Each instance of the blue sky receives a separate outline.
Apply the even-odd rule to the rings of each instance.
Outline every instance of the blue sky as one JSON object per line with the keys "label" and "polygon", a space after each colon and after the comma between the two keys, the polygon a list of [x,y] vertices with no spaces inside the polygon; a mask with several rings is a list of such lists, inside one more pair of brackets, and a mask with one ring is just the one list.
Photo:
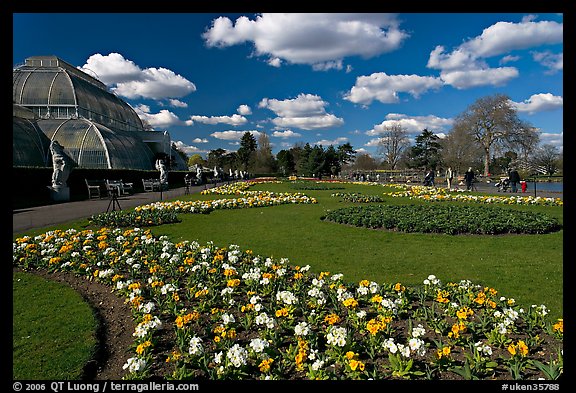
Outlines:
{"label": "blue sky", "polygon": [[300,142],[335,146],[348,142],[358,151],[377,156],[376,144],[384,128],[398,121],[413,138],[425,128],[442,137],[450,131],[453,120],[478,98],[497,93],[508,94],[519,115],[539,130],[541,141],[563,148],[563,14],[495,13],[322,14],[128,13],[13,13],[13,65],[22,64],[28,56],[55,55],[97,77],[129,104],[158,131],[168,131],[179,147],[189,155],[197,152],[203,155],[216,147],[235,152],[243,132],[268,133],[274,153]]}

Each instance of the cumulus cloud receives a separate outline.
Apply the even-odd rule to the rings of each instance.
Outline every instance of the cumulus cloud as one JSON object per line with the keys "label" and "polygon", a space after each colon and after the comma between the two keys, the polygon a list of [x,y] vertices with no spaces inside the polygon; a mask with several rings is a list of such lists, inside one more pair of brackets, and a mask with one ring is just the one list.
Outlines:
{"label": "cumulus cloud", "polygon": [[130,99],[139,98],[150,98],[154,99],[175,98],[186,96],[196,90],[196,86],[191,82],[182,76],[166,68],[148,68],[142,69],[132,61],[124,58],[120,53],[110,53],[109,55],[95,54],[89,57],[84,66],[78,68],[91,75],[95,76],[109,87],[114,92],[119,95]]}
{"label": "cumulus cloud", "polygon": [[343,125],[344,123],[343,119],[327,113],[325,109],[328,103],[322,100],[320,96],[309,94],[299,94],[296,98],[281,100],[265,98],[260,101],[259,107],[269,109],[276,113],[277,117],[271,120],[278,128],[290,128],[292,127],[307,130],[336,127]]}
{"label": "cumulus cloud", "polygon": [[244,116],[253,114],[251,109],[250,106],[243,104],[237,108],[237,113]]}
{"label": "cumulus cloud", "polygon": [[[532,17],[525,17],[520,23],[506,22],[498,22],[483,30],[482,34],[463,43],[448,54],[444,46],[438,45],[430,54],[427,67],[441,70],[441,78],[447,83],[458,89],[465,89],[478,86],[487,85],[499,86],[518,76],[518,70],[513,67],[503,67],[491,68],[484,59],[505,54],[515,50],[521,50],[540,46],[563,43],[563,24],[552,21],[545,21],[535,22]],[[501,59],[501,65],[515,59],[507,55]]]}
{"label": "cumulus cloud", "polygon": [[511,104],[515,107],[518,112],[526,112],[529,114],[533,114],[537,112],[548,111],[559,109],[563,107],[563,96],[555,96],[550,93],[541,93],[539,94],[535,94],[526,100],[522,102],[517,102],[511,101]]}
{"label": "cumulus cloud", "polygon": [[563,53],[555,54],[549,51],[539,52],[533,51],[535,52],[531,52],[534,60],[542,65],[548,69],[547,72],[548,74],[552,74],[563,70]]}
{"label": "cumulus cloud", "polygon": [[244,124],[247,122],[247,119],[243,116],[236,114],[231,115],[233,116],[214,116],[206,117],[208,116],[193,115],[189,117],[192,122],[197,122],[205,124],[209,124],[212,125],[221,123],[236,126]]}
{"label": "cumulus cloud", "polygon": [[185,125],[187,123],[181,121],[174,113],[169,111],[165,109],[160,110],[159,112],[154,114],[150,112],[150,107],[146,105],[140,105],[134,108],[135,111],[141,119],[149,124],[155,129],[158,128],[169,128],[170,126]]}
{"label": "cumulus cloud", "polygon": [[337,137],[336,139],[332,140],[327,140],[325,139],[315,142],[316,145],[328,146],[332,145],[334,146],[342,144],[347,142],[348,140],[348,138],[344,137]]}
{"label": "cumulus cloud", "polygon": [[287,130],[283,131],[274,131],[272,134],[272,136],[282,138],[284,139],[296,137],[301,137],[302,135],[291,130]]}
{"label": "cumulus cloud", "polygon": [[411,116],[404,114],[389,113],[383,122],[374,126],[374,128],[366,132],[366,135],[373,136],[377,136],[385,133],[387,128],[398,124],[410,134],[419,134],[425,129],[438,134],[452,126],[454,119],[438,117],[434,115],[422,116]]}
{"label": "cumulus cloud", "polygon": [[210,134],[213,138],[224,140],[239,141],[246,132],[250,132],[255,138],[259,138],[260,132],[255,130],[245,131],[241,131],[227,130],[229,131],[225,131],[215,132],[211,134]]}
{"label": "cumulus cloud", "polygon": [[351,89],[343,98],[352,102],[366,105],[370,104],[374,99],[383,103],[395,103],[399,101],[398,93],[403,92],[407,93],[417,98],[422,94],[431,89],[438,89],[445,83],[439,78],[414,75],[388,75],[382,71],[368,76],[358,76],[355,84]]}
{"label": "cumulus cloud", "polygon": [[185,144],[184,142],[180,141],[173,141],[173,142],[179,150],[189,155],[191,154],[200,153],[206,153],[207,151],[208,150],[203,150],[195,146]]}
{"label": "cumulus cloud", "polygon": [[245,16],[238,17],[235,22],[226,17],[220,17],[214,20],[203,36],[208,46],[222,48],[247,42],[251,42],[254,46],[255,55],[266,57],[269,65],[276,67],[281,66],[282,62],[311,65],[317,70],[342,69],[342,58],[353,56],[369,58],[397,49],[409,35],[399,28],[399,22],[395,14],[385,14],[369,13],[365,14],[345,13],[263,13],[252,20]]}
{"label": "cumulus cloud", "polygon": [[506,64],[506,63],[518,61],[520,58],[520,56],[510,55],[506,55],[502,59],[501,58],[499,63],[502,64]]}
{"label": "cumulus cloud", "polygon": [[191,141],[194,143],[207,143],[209,142],[208,139],[204,138],[196,138]]}
{"label": "cumulus cloud", "polygon": [[188,104],[177,99],[169,99],[168,101],[170,106],[174,107],[183,108],[187,108],[188,106]]}
{"label": "cumulus cloud", "polygon": [[550,144],[557,147],[560,151],[563,151],[563,132],[557,133],[551,133],[541,132],[540,135],[540,143],[541,145],[546,144]]}

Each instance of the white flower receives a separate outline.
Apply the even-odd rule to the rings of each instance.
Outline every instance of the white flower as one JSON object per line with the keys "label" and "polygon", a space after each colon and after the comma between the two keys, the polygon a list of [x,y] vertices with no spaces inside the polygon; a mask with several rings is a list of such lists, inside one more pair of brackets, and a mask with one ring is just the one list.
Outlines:
{"label": "white flower", "polygon": [[223,352],[221,351],[217,353],[215,353],[213,361],[215,362],[213,363],[219,364],[221,363]]}
{"label": "white flower", "polygon": [[315,371],[317,371],[323,367],[325,362],[322,360],[319,359],[315,361],[314,362],[311,367]]}
{"label": "white flower", "polygon": [[326,336],[328,345],[329,344],[344,347],[346,344],[346,336],[347,332],[345,327],[340,327],[330,326],[327,336]]}
{"label": "white flower", "polygon": [[189,354],[192,355],[200,355],[203,351],[202,343],[202,339],[200,338],[195,336],[190,339],[189,346]]}
{"label": "white flower", "polygon": [[248,356],[248,352],[238,344],[234,344],[227,352],[226,356],[229,361],[237,368],[238,368],[246,364]]}
{"label": "white flower", "polygon": [[383,342],[382,346],[390,352],[390,353],[395,354],[398,350],[398,348],[396,344],[393,339],[394,338],[389,338]]}
{"label": "white flower", "polygon": [[146,360],[135,357],[132,357],[134,358],[129,358],[125,364],[123,365],[123,369],[128,369],[130,373],[138,372],[143,370],[144,369],[146,365]]}
{"label": "white flower", "polygon": [[235,319],[233,315],[231,314],[224,313],[223,315],[222,313],[222,318],[224,325],[228,325],[230,323],[235,322]]}
{"label": "white flower", "polygon": [[299,322],[295,327],[295,334],[298,336],[303,336],[308,335],[310,331],[309,326],[306,322]]}
{"label": "white flower", "polygon": [[418,326],[412,329],[412,336],[413,338],[417,338],[422,336],[425,334],[425,330],[421,324],[418,324]]}
{"label": "white flower", "polygon": [[288,291],[281,291],[277,293],[276,298],[278,302],[282,302],[287,305],[292,305],[296,303],[297,303],[298,299],[296,297],[292,292]]}
{"label": "white flower", "polygon": [[251,340],[250,344],[249,344],[253,351],[257,353],[263,352],[264,349],[269,346],[269,345],[268,341],[260,339],[261,338],[256,338]]}

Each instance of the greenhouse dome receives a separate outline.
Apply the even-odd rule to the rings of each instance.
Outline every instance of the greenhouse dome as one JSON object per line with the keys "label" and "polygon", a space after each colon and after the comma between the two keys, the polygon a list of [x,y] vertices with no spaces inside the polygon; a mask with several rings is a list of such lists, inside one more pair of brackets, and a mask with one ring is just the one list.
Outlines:
{"label": "greenhouse dome", "polygon": [[[168,155],[174,158],[175,165],[172,169],[186,169],[187,165],[172,147],[170,136],[167,132],[145,130],[142,122],[132,107],[108,90],[102,82],[54,56],[35,56],[27,59],[24,65],[13,68],[13,104],[14,108],[13,137],[14,166],[51,166],[48,148],[51,140],[57,140],[77,163],[79,167],[88,168],[123,169],[138,169],[149,170],[154,169],[155,157]],[[39,132],[43,133],[48,139],[41,142],[42,137]]]}

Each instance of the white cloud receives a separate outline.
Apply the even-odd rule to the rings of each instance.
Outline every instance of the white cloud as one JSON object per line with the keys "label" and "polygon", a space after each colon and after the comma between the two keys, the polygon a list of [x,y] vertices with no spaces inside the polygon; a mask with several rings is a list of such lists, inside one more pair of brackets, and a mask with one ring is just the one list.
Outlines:
{"label": "white cloud", "polygon": [[237,108],[237,113],[244,116],[253,114],[251,109],[250,106],[243,104]]}
{"label": "white cloud", "polygon": [[374,126],[374,128],[366,132],[366,135],[375,136],[383,134],[387,128],[398,124],[410,134],[420,134],[425,129],[438,134],[450,127],[453,123],[453,119],[447,118],[443,118],[432,115],[424,116],[411,116],[403,114],[390,113],[386,116],[386,120],[379,124]]}
{"label": "white cloud", "polygon": [[171,112],[165,109],[160,110],[160,112],[155,114],[150,113],[150,107],[146,105],[141,105],[134,108],[135,111],[142,120],[150,124],[154,129],[159,128],[169,128],[170,126],[181,125],[187,125],[186,123],[181,121],[178,116]]}
{"label": "white cloud", "polygon": [[188,104],[179,100],[175,99],[169,99],[168,101],[170,106],[175,107],[183,108],[187,108],[188,106]]}
{"label": "white cloud", "polygon": [[322,100],[320,96],[309,94],[299,94],[296,98],[292,99],[281,100],[265,98],[259,103],[259,107],[269,109],[276,113],[277,117],[271,120],[278,128],[288,128],[292,127],[307,130],[342,126],[344,123],[343,119],[331,114],[326,113],[325,107],[329,104]]}
{"label": "white cloud", "polygon": [[563,53],[555,54],[549,51],[540,52],[536,52],[532,52],[533,59],[548,69],[547,73],[552,74],[558,71],[563,71]]}
{"label": "white cloud", "polygon": [[510,80],[516,78],[519,74],[518,70],[513,67],[501,67],[497,68],[489,68],[470,70],[458,70],[445,72],[441,72],[441,77],[446,83],[458,89],[466,89],[486,85],[499,86],[503,86]]}
{"label": "white cloud", "polygon": [[541,132],[540,135],[540,145],[546,144],[550,144],[557,147],[561,152],[563,149],[563,132],[557,133],[547,133]]}
{"label": "white cloud", "polygon": [[294,132],[290,130],[287,130],[283,131],[274,131],[272,134],[272,136],[281,138],[286,139],[286,138],[301,137],[302,135],[298,133]]}
{"label": "white cloud", "polygon": [[249,42],[253,43],[256,55],[268,57],[268,65],[279,67],[283,61],[294,64],[309,64],[321,70],[334,68],[342,69],[342,58],[351,56],[372,57],[398,49],[409,34],[399,29],[399,23],[395,14],[313,13],[264,13],[256,16],[254,21],[245,16],[238,17],[234,23],[228,17],[220,17],[212,21],[212,26],[202,35],[208,46],[221,48]]}
{"label": "white cloud", "polygon": [[[440,69],[442,79],[447,83],[459,89],[463,89],[485,85],[499,86],[518,76],[518,70],[512,67],[490,68],[484,59],[491,57],[508,53],[512,51],[526,49],[546,45],[563,43],[563,24],[552,21],[535,22],[533,17],[529,16],[523,18],[522,22],[518,23],[508,22],[498,22],[483,30],[482,34],[465,42],[450,53],[445,53],[445,48],[439,45],[431,52],[427,66],[431,68]],[[504,57],[502,64],[515,58],[513,57]]]}
{"label": "white cloud", "polygon": [[370,139],[366,144],[365,142],[364,146],[369,147],[375,147],[379,146],[379,142],[381,141],[381,138],[372,138],[374,139]]}
{"label": "white cloud", "polygon": [[208,139],[204,138],[196,138],[191,141],[194,143],[207,143],[209,142]]}
{"label": "white cloud", "polygon": [[511,104],[516,108],[518,112],[526,112],[529,114],[533,114],[537,112],[548,111],[559,109],[563,107],[563,96],[555,96],[550,93],[541,93],[539,94],[533,94],[530,98],[519,103],[517,102],[511,101]]}
{"label": "white cloud", "polygon": [[125,59],[120,53],[111,53],[107,55],[95,54],[89,57],[84,66],[78,68],[86,72],[91,75],[95,76],[109,87],[118,95],[133,99],[143,97],[143,98],[162,99],[170,97],[182,97],[187,95],[196,90],[196,86],[185,78],[166,68],[148,68],[142,69],[136,65],[133,61]]}
{"label": "white cloud", "polygon": [[245,131],[239,131],[229,130],[227,131],[215,132],[209,135],[217,139],[226,140],[239,141],[246,132],[250,132],[257,139],[260,134],[260,132],[255,130]]}
{"label": "white cloud", "polygon": [[520,58],[520,56],[506,55],[498,62],[501,64],[506,64],[506,63],[518,61]]}
{"label": "white cloud", "polygon": [[438,89],[443,85],[443,81],[439,78],[433,77],[426,77],[415,75],[388,75],[382,71],[368,76],[361,76],[357,77],[355,85],[343,98],[352,102],[366,105],[372,103],[373,100],[377,100],[383,103],[395,103],[399,101],[398,93],[403,92],[408,93],[416,98],[430,89]]}
{"label": "white cloud", "polygon": [[348,138],[344,137],[337,137],[336,139],[332,140],[320,140],[314,143],[317,145],[328,146],[332,145],[335,146],[348,142]]}
{"label": "white cloud", "polygon": [[199,147],[188,145],[181,141],[173,141],[177,148],[185,153],[189,155],[191,154],[200,153],[205,153],[208,151],[197,148]]}
{"label": "white cloud", "polygon": [[221,123],[236,126],[244,124],[247,122],[247,119],[243,116],[236,114],[231,115],[233,116],[212,116],[208,117],[206,116],[194,115],[190,116],[190,121],[197,122],[205,124],[210,124],[212,125]]}

